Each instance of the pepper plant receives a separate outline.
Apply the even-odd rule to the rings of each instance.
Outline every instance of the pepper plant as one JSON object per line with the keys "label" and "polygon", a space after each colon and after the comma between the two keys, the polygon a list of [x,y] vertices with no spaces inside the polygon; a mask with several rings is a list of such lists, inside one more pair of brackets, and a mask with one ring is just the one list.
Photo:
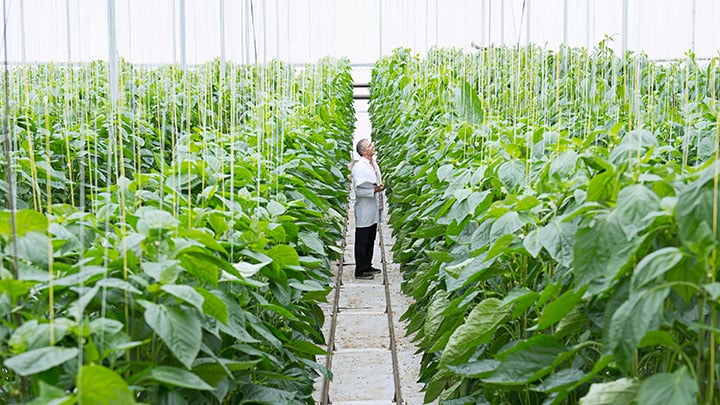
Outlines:
{"label": "pepper plant", "polygon": [[391,224],[396,241],[392,251],[404,276],[403,290],[415,300],[403,317],[423,356],[419,380],[425,384],[426,400],[449,404],[671,403],[676,404],[719,403],[718,320],[718,140],[720,136],[717,58],[702,66],[690,54],[683,60],[660,65],[635,52],[617,56],[603,42],[595,49],[484,48],[471,55],[456,50],[432,49],[424,59],[403,48],[377,62],[371,82],[370,110],[375,139],[387,151],[381,158],[390,186],[389,199]]}

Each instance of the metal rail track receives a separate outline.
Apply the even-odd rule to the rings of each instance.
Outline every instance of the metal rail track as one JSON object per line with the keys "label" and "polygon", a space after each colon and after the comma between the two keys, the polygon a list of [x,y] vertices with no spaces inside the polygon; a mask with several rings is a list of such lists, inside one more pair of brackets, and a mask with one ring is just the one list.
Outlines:
{"label": "metal rail track", "polygon": [[[390,289],[390,285],[388,279],[388,269],[389,265],[387,264],[383,230],[382,224],[378,224],[379,241],[380,245],[383,282],[386,300],[386,312],[388,321],[389,335],[389,346],[391,354],[394,384],[394,396],[393,401],[397,404],[404,404],[402,397],[399,364],[397,354],[397,349],[394,326]],[[333,354],[335,350],[335,335],[337,323],[337,317],[339,310],[339,301],[342,284],[342,278],[344,262],[344,251],[347,245],[348,224],[346,223],[343,232],[343,238],[342,245],[343,253],[338,263],[338,269],[335,281],[335,292],[333,302],[333,308],[327,345],[328,347],[325,366],[332,373],[332,364]],[[333,404],[329,397],[330,382],[326,375],[323,379],[321,398],[321,405]]]}

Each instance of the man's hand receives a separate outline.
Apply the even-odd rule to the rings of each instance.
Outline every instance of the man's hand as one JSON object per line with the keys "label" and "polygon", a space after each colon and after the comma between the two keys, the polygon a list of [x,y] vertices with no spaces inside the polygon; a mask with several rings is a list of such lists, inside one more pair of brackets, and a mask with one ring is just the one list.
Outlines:
{"label": "man's hand", "polygon": [[385,188],[383,184],[379,184],[374,187],[374,192],[376,193],[381,192],[385,190]]}

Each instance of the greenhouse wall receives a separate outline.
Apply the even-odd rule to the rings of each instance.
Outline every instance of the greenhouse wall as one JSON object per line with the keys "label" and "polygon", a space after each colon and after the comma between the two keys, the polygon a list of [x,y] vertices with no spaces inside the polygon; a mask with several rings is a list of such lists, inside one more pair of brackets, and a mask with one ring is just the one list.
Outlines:
{"label": "greenhouse wall", "polygon": [[[445,46],[469,49],[473,46],[512,45],[532,43],[555,50],[561,45],[593,47],[606,38],[612,38],[612,46],[617,52],[622,49],[624,35],[629,50],[643,50],[652,59],[680,58],[691,48],[699,58],[710,58],[717,54],[720,32],[714,29],[714,22],[720,21],[720,6],[713,0],[674,1],[670,0],[594,0],[580,1],[558,0],[239,0],[125,0],[109,1],[69,0],[5,1],[7,59],[11,62],[83,62],[107,58],[107,6],[114,3],[116,11],[118,50],[121,57],[134,63],[152,64],[181,63],[182,33],[185,32],[187,64],[200,64],[224,55],[229,60],[247,63],[262,62],[276,58],[295,63],[311,62],[328,55],[349,57],[354,64],[370,63],[400,47],[409,47],[421,53],[434,46]],[[623,18],[627,14],[627,32],[623,34]],[[185,8],[185,22],[181,18],[182,4]],[[224,51],[221,30],[225,33]]]}

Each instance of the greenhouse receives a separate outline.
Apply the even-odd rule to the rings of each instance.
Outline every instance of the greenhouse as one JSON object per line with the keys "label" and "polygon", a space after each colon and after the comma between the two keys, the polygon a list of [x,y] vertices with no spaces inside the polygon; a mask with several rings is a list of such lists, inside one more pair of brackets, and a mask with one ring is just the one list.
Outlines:
{"label": "greenhouse", "polygon": [[436,404],[440,405],[503,404],[720,404],[720,29],[720,2],[708,0],[3,0],[0,191],[0,404]]}

